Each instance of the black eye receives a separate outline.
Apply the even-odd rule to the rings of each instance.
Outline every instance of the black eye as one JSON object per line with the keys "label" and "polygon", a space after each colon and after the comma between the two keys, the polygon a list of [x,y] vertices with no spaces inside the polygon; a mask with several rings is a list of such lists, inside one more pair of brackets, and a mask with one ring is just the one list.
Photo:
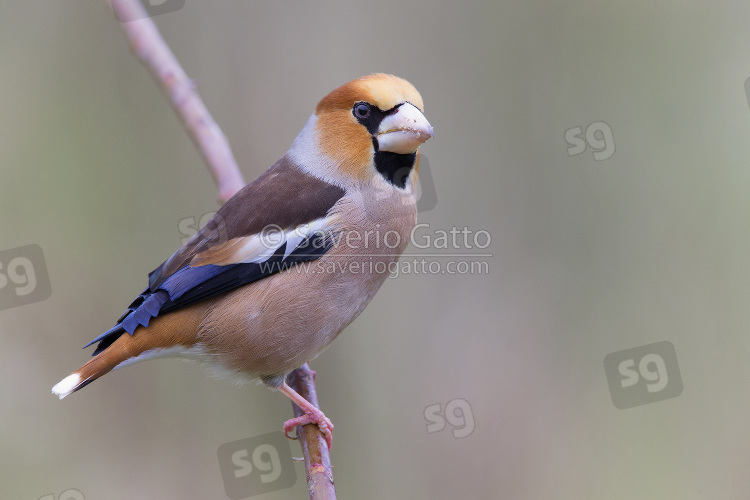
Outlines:
{"label": "black eye", "polygon": [[362,119],[367,118],[370,114],[371,110],[369,105],[366,103],[358,103],[354,105],[353,110],[355,117]]}

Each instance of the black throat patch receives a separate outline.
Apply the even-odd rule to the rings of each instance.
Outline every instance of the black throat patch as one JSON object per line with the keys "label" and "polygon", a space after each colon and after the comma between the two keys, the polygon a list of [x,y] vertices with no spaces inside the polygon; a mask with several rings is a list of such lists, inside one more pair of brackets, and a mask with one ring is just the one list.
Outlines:
{"label": "black throat patch", "polygon": [[415,164],[416,158],[416,153],[404,154],[399,154],[391,152],[386,152],[378,151],[376,146],[376,151],[374,157],[374,164],[379,173],[390,183],[399,188],[404,189],[409,176]]}

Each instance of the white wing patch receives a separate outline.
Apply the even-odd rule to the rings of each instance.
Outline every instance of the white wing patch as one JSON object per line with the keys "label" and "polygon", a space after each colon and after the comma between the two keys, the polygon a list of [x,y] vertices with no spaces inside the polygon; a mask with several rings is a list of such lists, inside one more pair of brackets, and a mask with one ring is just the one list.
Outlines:
{"label": "white wing patch", "polygon": [[190,262],[191,267],[211,264],[218,265],[228,265],[240,263],[261,263],[266,261],[270,258],[286,243],[284,255],[284,260],[306,240],[317,233],[326,235],[331,229],[336,215],[329,215],[288,230],[283,230],[280,226],[269,225],[259,233],[244,237],[234,239],[200,253]]}
{"label": "white wing patch", "polygon": [[247,244],[255,245],[256,241],[260,243],[263,249],[260,253],[250,253],[240,262],[251,263],[257,263],[264,262],[274,255],[283,244],[286,243],[285,253],[283,259],[286,259],[301,243],[317,233],[324,233],[330,229],[331,217],[324,217],[307,224],[302,224],[291,230],[284,232],[278,229],[274,234],[270,231],[249,237],[253,242]]}

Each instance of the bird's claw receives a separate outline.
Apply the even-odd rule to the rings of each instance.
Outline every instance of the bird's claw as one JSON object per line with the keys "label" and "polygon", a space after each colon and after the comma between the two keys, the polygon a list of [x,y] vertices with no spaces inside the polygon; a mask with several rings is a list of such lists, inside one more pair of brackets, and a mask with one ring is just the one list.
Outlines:
{"label": "bird's claw", "polygon": [[334,427],[330,419],[325,416],[322,411],[318,410],[314,412],[307,412],[303,415],[286,421],[284,424],[284,433],[288,439],[299,439],[298,436],[292,436],[289,434],[295,427],[310,424],[316,424],[323,435],[326,441],[329,451],[332,447],[332,432]]}

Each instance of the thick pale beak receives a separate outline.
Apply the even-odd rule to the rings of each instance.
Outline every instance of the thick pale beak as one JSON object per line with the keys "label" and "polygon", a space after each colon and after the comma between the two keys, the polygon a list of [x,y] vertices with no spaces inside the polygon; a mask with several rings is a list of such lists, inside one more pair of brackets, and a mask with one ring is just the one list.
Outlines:
{"label": "thick pale beak", "polygon": [[382,151],[404,154],[414,153],[419,146],[434,135],[433,129],[421,111],[410,103],[405,103],[397,108],[396,112],[385,117],[382,121],[377,133],[378,149]]}

